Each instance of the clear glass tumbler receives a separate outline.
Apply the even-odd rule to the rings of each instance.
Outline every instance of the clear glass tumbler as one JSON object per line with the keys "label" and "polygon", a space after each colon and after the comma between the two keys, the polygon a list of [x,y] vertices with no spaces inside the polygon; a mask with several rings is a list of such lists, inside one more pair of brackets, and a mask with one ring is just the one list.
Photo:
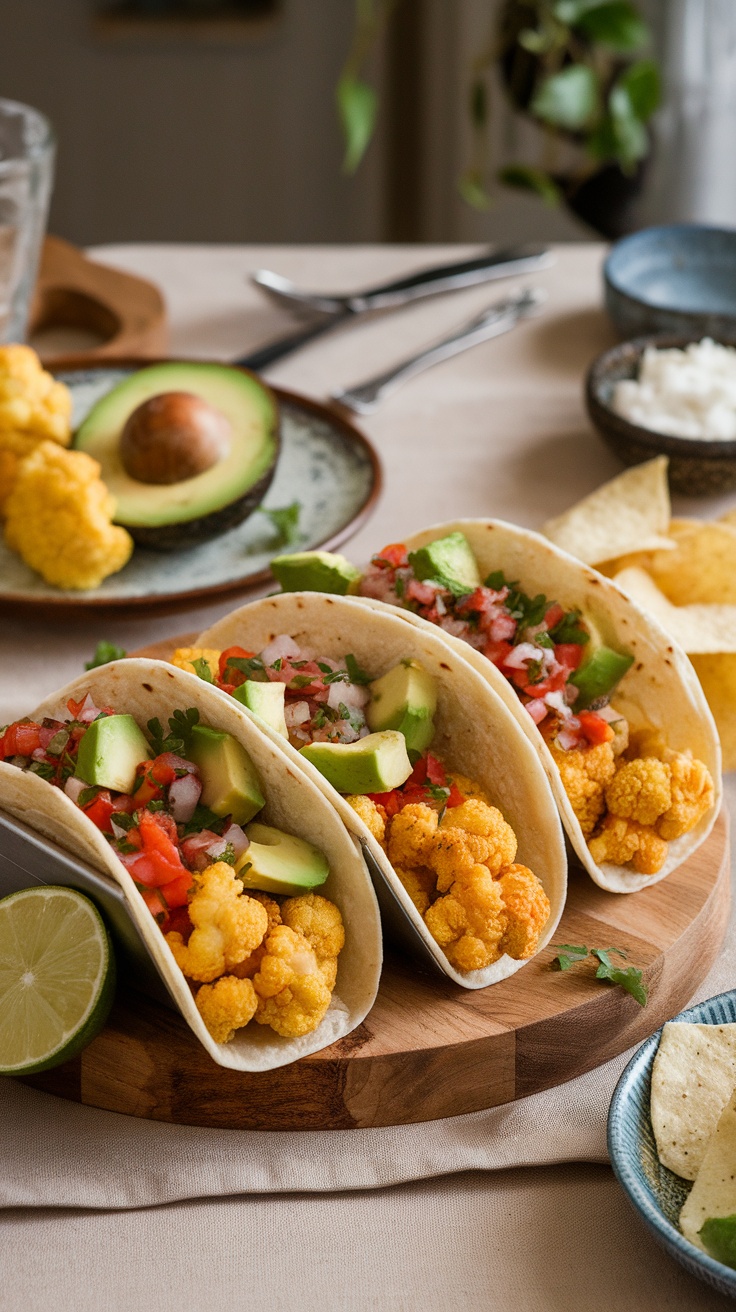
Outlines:
{"label": "clear glass tumbler", "polygon": [[18,102],[0,99],[0,342],[24,341],[26,333],[31,297],[34,288],[52,186],[55,145],[53,130],[48,120],[39,111]]}

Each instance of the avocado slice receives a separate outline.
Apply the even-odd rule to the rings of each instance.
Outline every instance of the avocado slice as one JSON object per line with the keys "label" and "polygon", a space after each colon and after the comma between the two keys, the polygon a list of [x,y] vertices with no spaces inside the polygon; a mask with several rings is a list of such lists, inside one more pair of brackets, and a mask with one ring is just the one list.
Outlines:
{"label": "avocado slice", "polygon": [[285,718],[285,684],[277,682],[264,682],[253,680],[247,680],[233,690],[233,697],[250,710],[284,738],[289,738]]}
{"label": "avocado slice", "polygon": [[80,740],[75,771],[75,776],[91,786],[99,786],[118,792],[130,794],[134,789],[137,765],[151,757],[149,744],[133,717],[126,714],[101,717],[91,723]]}
{"label": "avocado slice", "polygon": [[628,654],[618,652],[604,644],[601,634],[595,622],[583,614],[582,619],[590,638],[584,649],[584,657],[580,666],[569,676],[568,683],[575,685],[579,690],[578,695],[573,705],[573,710],[583,710],[602,697],[608,696],[624,676],[633,663],[634,657]]}
{"label": "avocado slice", "polygon": [[236,824],[244,825],[266,804],[255,769],[244,748],[231,734],[198,724],[193,727],[187,755],[198,767],[202,781],[201,802],[220,817],[231,815]]}
{"label": "avocado slice", "polygon": [[[139,544],[159,550],[171,550],[193,545],[224,532],[246,518],[261,502],[275,471],[279,448],[277,402],[272,392],[255,375],[233,367],[208,363],[171,362],[148,366],[129,375],[95,404],[75,436],[74,446],[100,462],[102,479],[117,501],[116,522],[124,526]],[[149,398],[173,391],[193,393],[217,409],[231,424],[230,452],[204,473],[167,485],[140,482],[126,474],[119,452],[119,439],[129,415]]]}
{"label": "avocado slice", "polygon": [[341,554],[316,551],[275,556],[270,563],[271,570],[284,592],[311,591],[341,595],[357,592],[361,577],[361,571]]}
{"label": "avocado slice", "polygon": [[372,731],[397,730],[405,737],[407,751],[423,752],[434,736],[433,717],[437,701],[436,682],[416,660],[406,659],[368,686],[372,698],[366,710],[367,724]]}
{"label": "avocado slice", "polygon": [[394,729],[377,733],[373,733],[350,744],[330,742],[315,742],[300,748],[300,754],[311,762],[337,791],[344,794],[378,793],[392,790],[406,781],[412,771],[404,735]]}
{"label": "avocado slice", "polygon": [[478,567],[471,548],[463,533],[457,531],[440,538],[409,554],[409,562],[417,579],[436,581],[458,596],[473,592],[481,583]]}
{"label": "avocado slice", "polygon": [[254,823],[248,827],[249,847],[236,862],[235,871],[245,888],[289,896],[303,893],[324,884],[329,874],[329,866],[326,858],[320,850],[303,840],[261,823]]}

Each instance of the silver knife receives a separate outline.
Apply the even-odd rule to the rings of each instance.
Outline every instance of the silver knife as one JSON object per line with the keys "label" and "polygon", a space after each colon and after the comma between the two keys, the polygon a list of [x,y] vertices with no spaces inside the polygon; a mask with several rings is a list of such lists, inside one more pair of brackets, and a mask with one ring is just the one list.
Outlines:
{"label": "silver knife", "polygon": [[375,287],[345,295],[302,292],[288,280],[270,271],[260,270],[253,275],[253,281],[270,296],[302,312],[306,309],[317,317],[308,325],[234,361],[238,365],[259,371],[326,332],[367,313],[382,309],[397,308],[422,298],[546,268],[555,261],[549,248],[541,246],[520,246],[491,252],[455,263],[431,267]]}

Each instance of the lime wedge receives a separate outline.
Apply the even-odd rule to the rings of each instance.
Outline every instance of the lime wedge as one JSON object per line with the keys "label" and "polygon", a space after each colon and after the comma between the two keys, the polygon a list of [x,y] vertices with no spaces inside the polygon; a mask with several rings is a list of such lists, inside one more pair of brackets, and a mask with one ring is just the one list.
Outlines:
{"label": "lime wedge", "polygon": [[0,901],[0,1075],[20,1075],[44,1070],[66,1061],[82,1049],[102,1029],[114,997],[115,969],[113,951],[104,923],[91,901],[73,889],[51,886],[39,886],[13,893]]}

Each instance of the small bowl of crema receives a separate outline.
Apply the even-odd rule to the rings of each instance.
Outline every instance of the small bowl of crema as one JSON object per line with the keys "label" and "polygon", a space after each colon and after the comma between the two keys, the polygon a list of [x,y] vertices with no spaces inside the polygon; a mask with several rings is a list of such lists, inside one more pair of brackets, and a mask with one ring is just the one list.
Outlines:
{"label": "small bowl of crema", "polygon": [[669,479],[673,490],[692,496],[716,495],[736,488],[736,342],[658,335],[627,341],[599,356],[588,372],[585,389],[588,414],[604,441],[626,465],[637,464],[661,454],[669,456]]}

